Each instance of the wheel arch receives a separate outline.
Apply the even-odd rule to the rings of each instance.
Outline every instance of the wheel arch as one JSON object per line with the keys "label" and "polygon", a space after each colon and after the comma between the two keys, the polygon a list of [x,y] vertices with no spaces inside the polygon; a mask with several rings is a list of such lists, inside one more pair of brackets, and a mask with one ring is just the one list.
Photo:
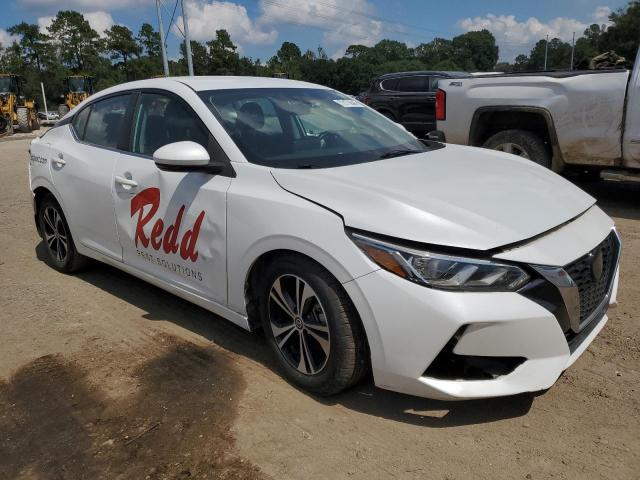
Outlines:
{"label": "wheel arch", "polygon": [[501,131],[515,129],[529,131],[541,137],[548,146],[552,157],[552,170],[557,172],[562,170],[564,166],[564,160],[560,149],[553,118],[549,110],[543,107],[529,106],[496,105],[477,108],[473,115],[469,133],[468,144],[472,146],[482,146],[489,137]]}
{"label": "wheel arch", "polygon": [[72,235],[73,236],[74,232],[72,224],[63,202],[53,186],[47,182],[41,179],[36,183],[35,181],[32,188],[34,207],[34,218],[39,235],[41,233],[38,219],[38,214],[42,201],[48,194],[52,195],[62,210]]}

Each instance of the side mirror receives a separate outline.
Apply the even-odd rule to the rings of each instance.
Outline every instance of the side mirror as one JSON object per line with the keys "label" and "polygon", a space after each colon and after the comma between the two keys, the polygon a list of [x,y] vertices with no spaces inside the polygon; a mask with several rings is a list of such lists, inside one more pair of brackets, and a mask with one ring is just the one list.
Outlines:
{"label": "side mirror", "polygon": [[181,141],[165,145],[156,150],[152,156],[158,168],[166,170],[184,171],[187,170],[203,170],[209,165],[210,157],[206,149],[201,145],[192,141]]}

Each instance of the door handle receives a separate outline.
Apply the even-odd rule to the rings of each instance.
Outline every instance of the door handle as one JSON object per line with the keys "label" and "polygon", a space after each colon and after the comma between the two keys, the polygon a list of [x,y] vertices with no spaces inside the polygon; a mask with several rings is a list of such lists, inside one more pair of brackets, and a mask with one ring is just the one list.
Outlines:
{"label": "door handle", "polygon": [[120,185],[132,188],[136,188],[139,184],[135,181],[121,176],[115,176],[115,182]]}
{"label": "door handle", "polygon": [[58,153],[57,158],[55,158],[54,157],[53,162],[60,166],[66,165],[66,162],[62,153]]}

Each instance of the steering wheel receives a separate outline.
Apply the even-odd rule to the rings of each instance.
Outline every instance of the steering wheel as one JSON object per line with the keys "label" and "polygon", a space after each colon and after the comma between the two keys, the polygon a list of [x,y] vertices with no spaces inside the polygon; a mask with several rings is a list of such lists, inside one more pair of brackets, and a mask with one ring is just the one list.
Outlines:
{"label": "steering wheel", "polygon": [[342,139],[339,135],[334,132],[326,131],[320,133],[318,137],[320,141],[321,148],[328,148],[332,146],[337,146],[341,143]]}

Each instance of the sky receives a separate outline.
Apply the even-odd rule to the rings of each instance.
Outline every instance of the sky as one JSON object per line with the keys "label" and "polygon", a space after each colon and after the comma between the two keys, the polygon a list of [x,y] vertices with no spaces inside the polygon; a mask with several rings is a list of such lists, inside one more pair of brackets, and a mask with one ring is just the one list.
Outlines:
{"label": "sky", "polygon": [[[184,0],[192,40],[206,41],[214,37],[216,29],[224,28],[230,33],[241,54],[266,61],[275,53],[283,41],[293,41],[303,50],[316,50],[320,45],[333,59],[342,56],[347,45],[356,43],[370,46],[384,38],[403,41],[412,47],[436,37],[451,38],[467,31],[485,28],[493,32],[500,48],[500,60],[511,61],[520,53],[528,53],[537,40],[547,35],[570,41],[574,31],[577,37],[592,23],[607,24],[609,13],[627,5],[626,0],[450,0],[243,0],[227,1],[205,0]],[[127,25],[135,34],[143,22],[158,26],[154,0],[2,0],[3,6],[0,21],[0,44],[6,45],[13,41],[6,28],[20,22],[37,23],[44,30],[58,10],[71,9],[82,12],[94,29],[100,33],[114,24]],[[170,21],[177,0],[161,0],[169,57],[177,58],[183,23],[179,3],[172,25]]]}

